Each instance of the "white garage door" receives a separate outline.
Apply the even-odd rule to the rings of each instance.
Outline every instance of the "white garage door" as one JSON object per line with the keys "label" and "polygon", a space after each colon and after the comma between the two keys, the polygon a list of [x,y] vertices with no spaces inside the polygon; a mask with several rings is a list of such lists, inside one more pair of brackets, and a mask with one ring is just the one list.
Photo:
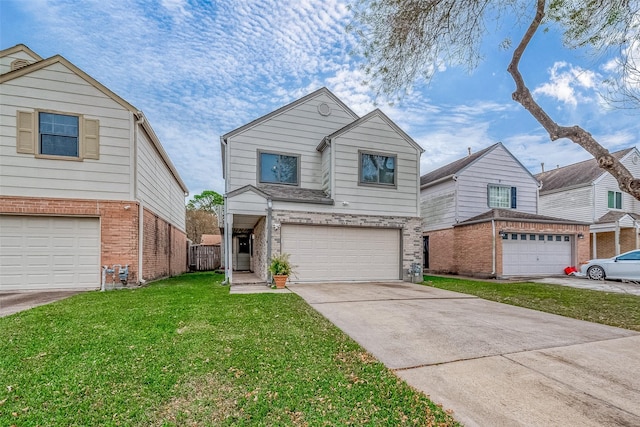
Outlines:
{"label": "white garage door", "polygon": [[396,280],[400,278],[400,230],[396,229],[294,225],[284,224],[281,230],[281,252],[289,253],[297,275],[290,280],[299,282]]}
{"label": "white garage door", "polygon": [[563,274],[565,268],[572,265],[572,239],[570,235],[539,234],[507,233],[503,241],[503,275],[540,275]]}
{"label": "white garage door", "polygon": [[10,216],[0,215],[0,290],[27,290],[59,288],[98,288],[100,284],[100,242],[99,219],[95,218],[48,217],[28,216]]}

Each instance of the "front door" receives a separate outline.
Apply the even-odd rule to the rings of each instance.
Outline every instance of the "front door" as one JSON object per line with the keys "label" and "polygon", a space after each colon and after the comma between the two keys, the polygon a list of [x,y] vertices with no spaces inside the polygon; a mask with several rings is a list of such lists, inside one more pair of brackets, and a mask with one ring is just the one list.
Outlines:
{"label": "front door", "polygon": [[235,262],[234,269],[240,271],[246,271],[250,270],[250,235],[240,235],[235,237]]}

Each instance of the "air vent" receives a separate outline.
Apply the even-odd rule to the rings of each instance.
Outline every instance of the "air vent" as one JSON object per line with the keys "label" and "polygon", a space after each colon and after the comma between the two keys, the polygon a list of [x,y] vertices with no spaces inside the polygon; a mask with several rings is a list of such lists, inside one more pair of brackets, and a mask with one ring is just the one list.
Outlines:
{"label": "air vent", "polygon": [[22,59],[17,59],[11,62],[11,71],[17,70],[27,66],[30,65],[30,62],[26,60]]}
{"label": "air vent", "polygon": [[318,111],[320,115],[325,116],[329,116],[331,113],[331,107],[326,103],[322,103],[318,105]]}

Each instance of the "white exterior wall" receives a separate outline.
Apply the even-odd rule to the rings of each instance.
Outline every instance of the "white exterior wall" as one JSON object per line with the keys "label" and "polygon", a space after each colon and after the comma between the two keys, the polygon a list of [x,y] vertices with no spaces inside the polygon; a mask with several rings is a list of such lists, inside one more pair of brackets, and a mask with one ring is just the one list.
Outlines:
{"label": "white exterior wall", "polygon": [[[597,219],[594,214],[593,188],[592,184],[587,186],[569,190],[540,195],[539,204],[540,205],[539,214],[542,215],[584,222],[592,222]],[[605,193],[604,206],[606,207],[607,202]]]}
{"label": "white exterior wall", "polygon": [[[388,215],[418,217],[420,212],[418,193],[419,181],[419,163],[420,151],[403,138],[379,116],[372,116],[370,119],[351,129],[332,140],[332,147],[335,164],[332,179],[334,183],[334,192],[332,196],[336,203],[336,210],[352,213],[376,215]],[[359,151],[396,155],[396,188],[359,185]],[[343,209],[343,201],[348,203]]]}
{"label": "white exterior wall", "polygon": [[[594,201],[595,219],[598,219],[612,209],[608,209],[608,191],[614,191],[621,192],[617,181],[610,174],[606,173],[595,181],[595,194]],[[622,206],[621,211],[640,214],[640,210],[638,210],[638,202],[633,197],[622,191]],[[622,159],[623,164],[634,177],[640,177],[640,161],[636,161],[635,165],[631,159],[638,153],[634,150]]]}
{"label": "white exterior wall", "polygon": [[236,213],[241,214],[262,215],[266,215],[267,209],[267,202],[264,197],[251,191],[246,191],[242,193],[234,196],[227,199],[227,211],[230,215]]}
{"label": "white exterior wall", "polygon": [[459,173],[457,182],[458,188],[458,221],[463,221],[490,210],[487,197],[489,184],[494,184],[517,187],[517,201],[516,210],[524,213],[537,214],[537,182],[502,146],[498,146]]}
{"label": "white exterior wall", "polygon": [[185,194],[161,156],[139,124],[137,129],[138,140],[137,144],[138,152],[137,158],[138,166],[137,173],[138,181],[137,185],[138,197],[144,204],[162,218],[184,231],[186,227]]}
{"label": "white exterior wall", "polygon": [[[133,166],[130,145],[132,130],[132,113],[91,85],[60,63],[56,64],[0,84],[0,97],[2,101],[0,108],[0,195],[11,196],[68,198],[115,200],[133,199],[132,172]],[[34,111],[38,109],[50,110],[62,113],[81,114],[86,118],[100,120],[100,159],[83,161],[37,158],[32,154],[17,154],[16,149],[16,111]]]}
{"label": "white exterior wall", "polygon": [[421,204],[421,214],[423,231],[437,230],[452,227],[455,223],[456,184],[454,180],[450,179],[436,185],[423,189],[420,194]]}
{"label": "white exterior wall", "polygon": [[[316,149],[324,137],[347,125],[355,119],[337,103],[327,95],[321,94],[282,113],[228,138],[227,150],[226,154],[229,158],[228,169],[226,176],[227,184],[226,192],[230,192],[243,186],[257,184],[257,157],[258,149],[265,151],[276,152],[301,156],[301,188],[322,189],[322,155]],[[327,103],[331,108],[331,114],[323,117],[318,111],[318,104]]]}

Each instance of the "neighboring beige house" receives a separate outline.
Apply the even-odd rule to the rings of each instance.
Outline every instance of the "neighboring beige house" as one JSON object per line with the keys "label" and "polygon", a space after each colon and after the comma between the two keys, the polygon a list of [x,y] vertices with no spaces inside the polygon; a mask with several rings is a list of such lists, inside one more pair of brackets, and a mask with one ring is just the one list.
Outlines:
{"label": "neighboring beige house", "polygon": [[67,288],[95,289],[101,286],[102,266],[129,265],[129,284],[186,272],[185,198],[187,189],[143,113],[59,55],[44,59],[22,44],[0,51],[0,95],[2,102],[0,122],[0,290]]}
{"label": "neighboring beige house", "polygon": [[201,237],[201,242],[200,244],[204,245],[208,245],[221,246],[222,236],[218,234],[203,234]]}
{"label": "neighboring beige house", "polygon": [[422,148],[378,109],[360,118],[325,87],[222,136],[221,143],[225,191],[224,238],[226,278],[233,283],[233,271],[252,271],[262,280],[268,280],[267,266],[271,255],[282,252],[290,254],[297,273],[291,280],[300,282],[394,280],[407,279],[411,263],[421,263],[420,209],[419,202],[419,168]]}
{"label": "neighboring beige house", "polygon": [[[630,250],[640,248],[640,202],[628,194],[621,191],[613,176],[599,168],[596,159],[592,159],[551,170],[535,175],[542,184],[540,191],[540,212],[544,214],[589,223],[590,227],[591,258],[604,258],[611,257]],[[640,177],[640,153],[637,148],[633,147],[611,153],[636,177]]]}
{"label": "neighboring beige house", "polygon": [[487,277],[497,277],[562,274],[567,266],[576,266],[588,259],[588,225],[580,222],[538,215],[538,182],[531,174],[500,142],[478,152],[469,155],[422,176],[421,181],[421,191],[424,261],[424,269],[436,273],[451,273]]}

